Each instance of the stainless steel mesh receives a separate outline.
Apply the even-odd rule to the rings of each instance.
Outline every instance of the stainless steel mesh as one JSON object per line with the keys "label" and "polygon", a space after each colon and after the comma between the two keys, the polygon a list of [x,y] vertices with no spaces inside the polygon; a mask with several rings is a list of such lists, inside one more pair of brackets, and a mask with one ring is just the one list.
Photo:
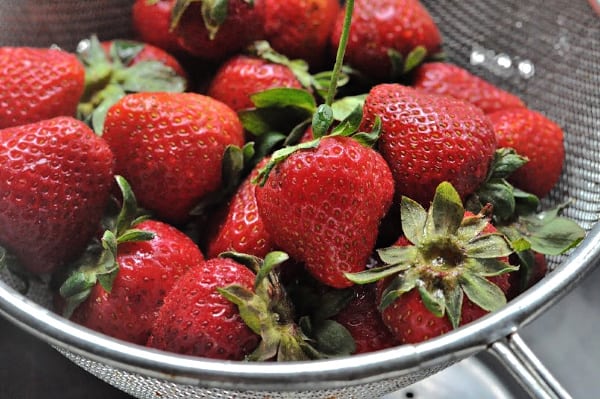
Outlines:
{"label": "stainless steel mesh", "polygon": [[[597,222],[600,208],[600,19],[586,0],[423,0],[439,24],[445,40],[445,48],[450,60],[522,97],[530,106],[558,122],[565,129],[566,163],[560,183],[546,201],[553,204],[573,200],[566,213],[589,230]],[[47,315],[13,291],[0,296],[0,310],[55,346],[64,355],[99,378],[139,398],[374,398],[418,381],[485,347],[531,316],[540,307],[514,306],[514,312],[476,322],[471,326],[410,350],[392,352],[396,357],[383,356],[374,360],[370,357],[347,361],[353,365],[339,375],[323,364],[318,382],[291,376],[294,389],[272,381],[263,389],[244,390],[236,387],[237,380],[220,379],[218,370],[209,370],[209,366],[188,367],[188,359],[171,356],[168,363],[161,360],[143,362],[138,355],[136,365],[126,364],[121,353],[117,352],[104,341],[71,332],[74,326]],[[31,1],[9,0],[0,2],[0,45],[28,45],[47,46],[53,43],[72,50],[78,40],[94,32],[104,39],[130,35],[129,16],[131,1],[115,0],[85,1]],[[568,286],[560,282],[554,283],[552,273],[548,282],[537,286],[522,300],[545,298]],[[34,285],[29,296],[37,303],[48,306],[51,298],[43,282]],[[581,264],[595,260],[597,251],[588,244],[587,251],[575,266],[577,271],[586,269]],[[0,273],[0,279],[9,286],[18,288],[20,282],[6,273]],[[578,277],[576,273],[562,272],[554,278],[566,278],[575,283]],[[426,357],[429,348],[431,353],[443,354],[434,359]],[[361,367],[369,370],[367,376],[360,374]],[[560,264],[565,258],[554,259],[554,265]],[[481,329],[487,336],[477,336]],[[97,346],[91,347],[89,342],[98,342]],[[248,383],[246,374],[240,381]]]}

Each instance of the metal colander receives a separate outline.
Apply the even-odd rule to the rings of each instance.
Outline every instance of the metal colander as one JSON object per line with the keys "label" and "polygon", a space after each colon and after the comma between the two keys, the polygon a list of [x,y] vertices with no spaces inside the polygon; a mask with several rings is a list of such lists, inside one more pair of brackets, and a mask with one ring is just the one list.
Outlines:
{"label": "metal colander", "polygon": [[[518,330],[560,299],[597,265],[600,256],[598,216],[600,212],[600,17],[593,11],[600,8],[596,0],[423,0],[437,21],[445,40],[445,50],[450,60],[522,97],[530,107],[542,112],[560,124],[565,129],[566,163],[560,183],[546,200],[546,206],[573,200],[565,214],[588,230],[588,237],[572,254],[551,260],[553,271],[535,287],[511,302],[503,309],[445,335],[417,345],[405,345],[375,353],[323,361],[272,364],[216,361],[175,355],[125,343],[90,331],[61,318],[50,311],[50,296],[45,284],[35,283],[26,298],[18,293],[19,281],[5,272],[0,275],[0,313],[34,335],[46,341],[74,362],[103,380],[138,398],[374,398],[414,383],[460,360],[488,349],[507,366],[534,398],[570,397],[527,347],[518,334]],[[57,45],[72,50],[80,39],[96,32],[103,40],[131,34],[129,22],[131,1],[111,0],[87,1],[62,0],[58,1],[7,0],[0,2],[0,45]]]}

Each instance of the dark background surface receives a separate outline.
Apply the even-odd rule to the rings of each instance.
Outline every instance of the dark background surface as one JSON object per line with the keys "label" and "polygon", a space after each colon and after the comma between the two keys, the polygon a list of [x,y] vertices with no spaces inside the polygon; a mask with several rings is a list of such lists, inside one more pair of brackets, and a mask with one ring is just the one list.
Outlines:
{"label": "dark background surface", "polygon": [[131,399],[129,395],[115,389],[89,374],[64,357],[50,346],[15,326],[0,316],[0,399]]}

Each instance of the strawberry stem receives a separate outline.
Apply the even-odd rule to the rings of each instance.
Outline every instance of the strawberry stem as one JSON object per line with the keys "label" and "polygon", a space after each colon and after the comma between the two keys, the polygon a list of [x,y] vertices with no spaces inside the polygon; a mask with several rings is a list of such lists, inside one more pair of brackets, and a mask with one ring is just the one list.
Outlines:
{"label": "strawberry stem", "polygon": [[343,65],[343,61],[348,40],[354,5],[354,0],[346,0],[346,8],[344,22],[339,44],[337,51],[334,67],[331,77],[330,83],[325,102],[328,106],[332,105],[338,83],[338,81]]}

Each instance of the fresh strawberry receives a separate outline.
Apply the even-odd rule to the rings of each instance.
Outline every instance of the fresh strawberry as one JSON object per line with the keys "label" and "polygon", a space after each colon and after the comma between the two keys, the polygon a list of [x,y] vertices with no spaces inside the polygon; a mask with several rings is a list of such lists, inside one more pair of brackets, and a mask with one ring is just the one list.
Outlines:
{"label": "fresh strawberry", "polygon": [[295,152],[274,167],[263,186],[256,189],[256,197],[260,215],[277,247],[287,252],[294,259],[305,263],[309,272],[322,282],[337,288],[347,287],[353,284],[344,277],[343,273],[363,270],[374,246],[380,220],[390,207],[393,194],[393,182],[389,168],[379,153],[347,137],[324,136],[316,147]]}
{"label": "fresh strawberry", "polygon": [[347,276],[354,282],[364,284],[378,281],[378,294],[384,322],[400,343],[417,343],[442,334],[476,319],[504,305],[509,287],[509,273],[517,268],[508,264],[508,257],[512,251],[506,238],[497,231],[484,214],[475,215],[464,210],[458,193],[447,181],[439,184],[429,212],[414,201],[403,196],[401,206],[403,235],[396,245],[377,251],[384,265],[358,274]]}
{"label": "fresh strawberry", "polygon": [[275,50],[293,59],[302,59],[309,63],[314,69],[323,66],[327,58],[329,39],[333,26],[341,7],[339,0],[290,0],[286,1],[272,0],[265,0],[265,36]]}
{"label": "fresh strawberry", "polygon": [[361,129],[368,129],[373,126],[378,116],[382,122],[382,131],[379,143],[379,149],[390,166],[395,179],[397,200],[403,194],[425,206],[429,204],[438,185],[443,181],[449,181],[456,188],[463,199],[472,193],[485,179],[494,156],[496,148],[496,137],[489,121],[480,109],[469,103],[449,97],[429,94],[396,84],[381,84],[372,88],[365,101]]}
{"label": "fresh strawberry", "polygon": [[224,208],[225,212],[214,220],[216,227],[214,233],[210,234],[208,238],[207,254],[209,258],[217,257],[221,252],[234,251],[251,255],[262,258],[275,249],[272,239],[269,234],[259,213],[255,195],[256,185],[251,182],[258,174],[258,169],[265,165],[266,159],[256,166],[252,172],[240,186],[230,201]]}
{"label": "fresh strawberry", "polygon": [[81,61],[85,66],[85,90],[77,109],[78,113],[78,118],[88,123],[94,129],[97,134],[101,135],[107,111],[111,106],[128,93],[143,92],[183,92],[187,86],[187,75],[184,69],[173,56],[159,48],[145,43],[127,40],[116,40],[100,42],[95,35],[89,39],[83,40],[78,47],[78,55]]}
{"label": "fresh strawberry", "polygon": [[179,44],[177,36],[170,29],[172,11],[176,1],[174,0],[136,0],[132,7],[132,22],[134,30],[141,41],[158,47],[170,53],[178,54],[184,52]]}
{"label": "fresh strawberry", "polygon": [[435,62],[426,63],[419,67],[416,72],[413,85],[418,89],[428,93],[446,95],[467,101],[479,107],[487,114],[501,109],[521,107],[526,107],[520,98],[504,90],[458,66],[449,63]]}
{"label": "fresh strawberry", "polygon": [[222,187],[222,165],[226,146],[243,146],[243,129],[236,113],[224,104],[209,97],[192,93],[138,93],[125,96],[108,111],[103,136],[114,151],[117,162],[116,171],[130,182],[141,206],[155,212],[158,217],[174,223],[183,223],[189,219],[189,213],[202,198]]}
{"label": "fresh strawberry", "polygon": [[353,292],[352,300],[332,319],[339,323],[347,329],[353,337],[356,348],[354,354],[367,353],[392,347],[398,344],[396,340],[387,327],[383,322],[379,311],[374,288],[371,284],[366,286],[356,286],[352,288]]}
{"label": "fresh strawberry", "polygon": [[165,299],[154,325],[147,346],[176,353],[220,359],[242,360],[256,348],[261,339],[243,321],[236,306],[223,296],[217,289],[236,284],[249,290],[253,289],[255,275],[250,269],[228,258],[215,258],[202,263],[191,269],[179,279]]}
{"label": "fresh strawberry", "polygon": [[71,316],[71,320],[96,331],[130,342],[143,345],[149,337],[151,328],[165,297],[175,283],[187,270],[204,262],[204,257],[194,242],[187,236],[172,226],[153,220],[147,220],[134,227],[139,230],[154,233],[154,238],[144,241],[126,242],[118,245],[116,261],[119,267],[109,292],[99,282],[94,285],[86,301],[77,307]]}
{"label": "fresh strawberry", "polygon": [[536,195],[540,198],[546,196],[559,180],[563,166],[565,154],[563,139],[564,134],[560,126],[540,113],[526,108],[516,108],[497,111],[488,115],[496,135],[499,147],[511,147],[519,154],[528,158],[529,162],[513,173],[508,179],[512,183],[518,188]]}
{"label": "fresh strawberry", "polygon": [[176,0],[172,14],[171,25],[174,29],[174,33],[178,38],[178,43],[188,54],[210,61],[220,61],[238,52],[254,41],[263,37],[264,13],[264,0],[227,0],[223,1],[205,0]]}
{"label": "fresh strawberry", "polygon": [[[356,0],[352,17],[352,23],[348,45],[346,49],[346,62],[364,74],[378,80],[388,80],[396,75],[406,72],[428,56],[433,56],[441,50],[441,36],[436,24],[429,13],[418,0]],[[334,49],[338,47],[345,11],[341,11],[338,16],[331,37],[332,44]]]}
{"label": "fresh strawberry", "polygon": [[52,49],[21,47],[0,47],[0,105],[0,129],[20,125],[31,123],[59,116],[75,116],[77,105],[84,90],[84,68],[73,54],[56,49]]}
{"label": "fresh strawberry", "polygon": [[0,130],[0,225],[4,226],[0,231],[0,243],[16,256],[29,271],[36,273],[44,273],[53,271],[80,254],[99,227],[100,220],[108,202],[112,183],[114,157],[108,145],[83,123],[71,117],[58,117],[51,119]]}
{"label": "fresh strawberry", "polygon": [[283,87],[302,88],[302,86],[290,68],[284,65],[275,63],[256,57],[238,55],[230,59],[219,68],[209,87],[207,95],[225,103],[236,111],[253,107],[254,105],[250,98],[251,95],[272,88]]}
{"label": "fresh strawberry", "polygon": [[170,53],[159,47],[153,45],[149,43],[131,40],[115,39],[116,40],[102,41],[101,45],[109,61],[115,62],[113,58],[115,55],[119,57],[119,62],[125,63],[125,66],[129,67],[143,62],[152,61],[156,61],[173,70],[179,77],[186,78],[187,74],[180,62]]}

